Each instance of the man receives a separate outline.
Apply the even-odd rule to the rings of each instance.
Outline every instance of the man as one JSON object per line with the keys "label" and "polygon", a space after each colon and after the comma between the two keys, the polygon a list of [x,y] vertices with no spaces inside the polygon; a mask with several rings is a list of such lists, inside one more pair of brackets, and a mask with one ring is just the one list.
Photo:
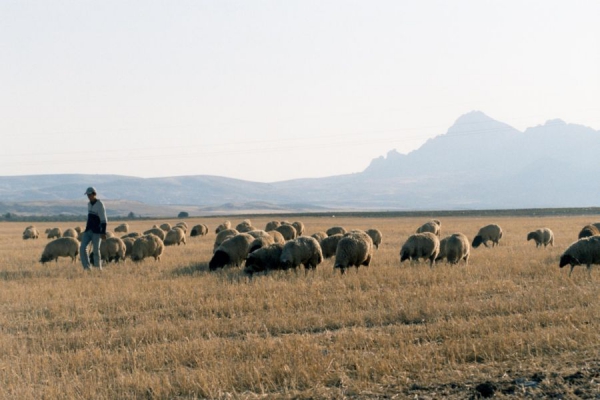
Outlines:
{"label": "man", "polygon": [[96,191],[94,187],[88,187],[85,193],[89,199],[88,208],[88,217],[86,227],[82,237],[80,248],[80,254],[81,260],[84,270],[90,270],[90,261],[87,249],[90,242],[92,242],[93,250],[93,265],[97,268],[102,269],[101,263],[100,248],[101,241],[106,239],[106,233],[107,221],[106,212],[103,204],[100,200],[96,198]]}

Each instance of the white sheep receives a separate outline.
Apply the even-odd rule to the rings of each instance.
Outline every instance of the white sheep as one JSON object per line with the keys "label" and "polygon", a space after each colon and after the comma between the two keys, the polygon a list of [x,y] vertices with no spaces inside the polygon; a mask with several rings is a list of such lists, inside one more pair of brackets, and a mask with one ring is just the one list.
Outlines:
{"label": "white sheep", "polygon": [[228,220],[227,220],[222,223],[223,224],[218,225],[216,229],[215,228],[215,233],[218,234],[222,231],[224,230],[231,229],[231,222]]}
{"label": "white sheep", "polygon": [[251,242],[249,250],[249,254],[255,251],[264,247],[267,247],[272,244],[275,244],[273,237],[270,235],[266,235],[268,236],[261,236],[257,237]]}
{"label": "white sheep", "polygon": [[246,233],[240,233],[224,241],[215,251],[209,263],[209,268],[211,272],[219,268],[222,268],[227,265],[240,266],[247,257],[249,252],[250,245],[254,239],[254,237]]}
{"label": "white sheep", "polygon": [[492,247],[499,245],[498,241],[502,238],[503,234],[501,227],[495,224],[491,224],[481,228],[478,233],[474,238],[472,243],[472,247],[475,248],[479,247],[482,243],[486,247],[488,247],[487,242],[490,241],[492,242]]}
{"label": "white sheep", "polygon": [[274,230],[266,232],[273,237],[274,243],[279,244],[284,244],[286,241],[282,234],[279,232],[275,230]]}
{"label": "white sheep", "polygon": [[167,223],[164,223],[159,226],[160,230],[161,229],[165,232],[167,232],[171,230],[172,228],[171,224]]}
{"label": "white sheep", "polygon": [[570,277],[575,266],[580,265],[586,265],[587,267],[588,275],[591,275],[591,266],[600,264],[600,236],[592,236],[580,239],[569,246],[560,257],[559,265],[560,269],[567,265],[571,266],[569,273]]}
{"label": "white sheep", "polygon": [[311,235],[311,237],[315,238],[320,244],[322,240],[328,237],[328,235],[324,232],[322,230]]}
{"label": "white sheep", "polygon": [[416,233],[422,233],[429,232],[434,234],[439,237],[441,234],[441,222],[438,220],[431,220],[420,226],[416,231]]}
{"label": "white sheep", "polygon": [[165,232],[161,229],[158,227],[154,227],[142,233],[145,235],[153,234],[160,238],[162,242],[165,238]]}
{"label": "white sheep", "polygon": [[304,265],[306,270],[310,269],[314,269],[322,262],[323,258],[321,248],[317,240],[311,237],[301,236],[301,237],[288,241],[284,244],[280,260],[283,269],[297,268],[300,264]]}
{"label": "white sheep", "polygon": [[61,238],[62,236],[62,231],[60,228],[56,227],[57,228],[49,228],[46,230],[47,236],[48,239],[57,238]]}
{"label": "white sheep", "polygon": [[320,242],[320,247],[321,245],[322,253],[325,260],[336,255],[337,246],[340,241],[345,235],[340,234],[336,234],[327,237]]}
{"label": "white sheep", "polygon": [[240,233],[237,230],[233,229],[227,229],[219,232],[216,237],[215,240],[213,247],[213,254],[219,246],[226,240]]}
{"label": "white sheep", "polygon": [[434,234],[430,232],[412,234],[403,245],[400,251],[400,262],[407,260],[417,260],[421,258],[430,260],[430,267],[432,268],[439,253],[440,249],[440,242],[438,237]]}
{"label": "white sheep", "polygon": [[265,231],[270,231],[274,230],[281,225],[279,221],[271,221],[267,223],[265,227]]}
{"label": "white sheep", "polygon": [[183,233],[187,233],[188,227],[187,223],[186,223],[182,221],[180,222],[179,222],[173,227],[176,227],[181,229],[185,232]]}
{"label": "white sheep", "polygon": [[344,227],[336,226],[328,229],[326,232],[327,235],[330,236],[337,234],[341,234],[344,235],[347,231]]}
{"label": "white sheep", "polygon": [[382,241],[382,233],[379,229],[375,229],[373,228],[374,229],[369,229],[365,231],[371,238],[374,246],[377,250]]}
{"label": "white sheep", "polygon": [[578,235],[579,239],[587,237],[596,236],[600,235],[600,229],[593,224],[589,224],[585,226],[584,226]]}
{"label": "white sheep", "polygon": [[554,242],[554,235],[552,231],[548,228],[541,228],[534,231],[528,233],[527,237],[527,241],[534,240],[536,244],[536,247],[545,246],[549,245],[553,246]]}
{"label": "white sheep", "polygon": [[[100,255],[102,260],[106,262],[117,262],[125,259],[127,251],[126,245],[122,239],[116,237],[112,237],[101,241],[100,248]],[[90,260],[94,260],[93,251],[90,255]]]}
{"label": "white sheep", "polygon": [[296,230],[297,237],[301,236],[304,234],[305,228],[304,224],[300,221],[296,221],[292,223],[292,225]]}
{"label": "white sheep", "polygon": [[208,234],[208,227],[204,224],[199,224],[192,227],[192,229],[190,235],[191,237],[200,236],[204,236]]}
{"label": "white sheep", "polygon": [[39,231],[33,226],[29,226],[24,230],[23,234],[23,238],[24,240],[31,239],[37,239],[39,236]]}
{"label": "white sheep", "polygon": [[63,233],[62,237],[69,237],[76,238],[78,237],[78,233],[72,228],[67,228]]}
{"label": "white sheep", "polygon": [[74,263],[79,253],[79,242],[73,238],[68,237],[66,238],[59,238],[52,241],[48,243],[45,247],[41,256],[40,261],[43,264],[49,261],[55,260],[57,262],[59,257],[70,257]]}
{"label": "white sheep", "polygon": [[142,261],[145,258],[149,257],[153,257],[157,262],[160,258],[164,249],[164,244],[161,238],[154,234],[150,233],[135,239],[132,249],[131,255],[131,259],[136,262]]}
{"label": "white sheep", "polygon": [[138,237],[143,236],[138,232],[131,232],[125,235],[121,236],[122,239],[129,238],[134,238],[134,239]]}
{"label": "white sheep", "polygon": [[166,236],[164,240],[164,245],[167,246],[176,245],[180,245],[181,243],[186,244],[186,239],[184,230],[176,226],[167,232]]}
{"label": "white sheep", "polygon": [[373,241],[370,236],[363,231],[354,230],[344,235],[338,243],[335,255],[334,269],[340,269],[341,273],[344,274],[346,269],[354,266],[358,269],[362,265],[369,266],[373,256]]}
{"label": "white sheep", "polygon": [[132,252],[134,243],[136,238],[130,237],[125,237],[127,238],[122,238],[122,240],[125,246],[125,258],[127,257],[131,257]]}
{"label": "white sheep", "polygon": [[286,241],[292,240],[296,238],[297,237],[297,233],[295,228],[291,225],[287,224],[282,224],[282,225],[276,228],[275,231],[277,231],[282,234],[282,235]]}
{"label": "white sheep", "polygon": [[435,261],[438,261],[446,258],[450,264],[457,264],[460,260],[464,260],[466,265],[468,264],[468,259],[470,255],[470,246],[468,238],[463,233],[455,233],[446,237],[440,241],[439,253]]}
{"label": "white sheep", "polygon": [[114,228],[115,233],[116,232],[122,233],[126,233],[129,231],[129,227],[127,223],[123,223]]}

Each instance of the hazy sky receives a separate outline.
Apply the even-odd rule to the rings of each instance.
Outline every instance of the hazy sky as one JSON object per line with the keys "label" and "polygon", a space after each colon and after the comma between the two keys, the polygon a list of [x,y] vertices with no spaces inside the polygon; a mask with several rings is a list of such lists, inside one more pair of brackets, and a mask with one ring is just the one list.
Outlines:
{"label": "hazy sky", "polygon": [[404,153],[419,147],[427,139],[443,133],[462,114],[475,109],[522,130],[555,118],[600,129],[600,0],[555,1],[455,1],[306,1],[199,1],[50,1],[2,0],[0,10],[0,175],[63,173],[110,173],[143,177],[210,174],[267,182],[295,178],[325,176],[362,171],[372,159],[395,149]]}

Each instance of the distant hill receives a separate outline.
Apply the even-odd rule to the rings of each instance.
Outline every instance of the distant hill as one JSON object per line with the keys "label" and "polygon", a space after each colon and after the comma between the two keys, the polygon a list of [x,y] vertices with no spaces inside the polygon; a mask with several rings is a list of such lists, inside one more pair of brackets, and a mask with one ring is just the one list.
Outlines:
{"label": "distant hill", "polygon": [[25,202],[51,202],[57,211],[71,209],[63,201],[75,201],[77,213],[85,202],[83,192],[88,185],[97,186],[101,198],[124,202],[134,202],[120,209],[155,206],[151,213],[189,208],[194,213],[298,212],[332,209],[375,210],[432,210],[532,208],[539,207],[596,207],[600,201],[600,185],[596,182],[600,167],[596,159],[600,151],[600,132],[584,126],[572,124],[556,119],[521,132],[478,111],[473,111],[460,117],[445,133],[429,140],[418,149],[405,155],[392,150],[386,156],[374,159],[366,170],[359,173],[323,178],[301,179],[271,183],[259,183],[214,176],[184,176],[165,178],[141,178],[112,175],[48,175],[0,177],[0,212]]}

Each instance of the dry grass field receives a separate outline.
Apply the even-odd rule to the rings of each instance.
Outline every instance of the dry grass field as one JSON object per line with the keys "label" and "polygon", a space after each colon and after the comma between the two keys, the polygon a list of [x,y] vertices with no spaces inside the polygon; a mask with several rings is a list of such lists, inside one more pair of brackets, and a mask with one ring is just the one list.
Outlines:
{"label": "dry grass field", "polygon": [[[27,223],[0,223],[0,398],[30,399],[81,398],[107,399],[148,398],[442,398],[469,398],[489,389],[498,397],[577,398],[600,397],[600,315],[599,296],[600,270],[593,270],[590,279],[584,267],[576,267],[571,278],[557,266],[559,257],[585,223],[597,221],[595,217],[442,218],[442,235],[459,231],[472,239],[480,226],[496,222],[506,231],[499,247],[473,249],[469,266],[439,264],[432,270],[426,263],[399,263],[399,247],[425,218],[324,218],[310,217],[297,218],[305,223],[308,235],[335,225],[361,229],[380,228],[385,238],[370,267],[351,270],[343,276],[333,270],[333,259],[325,260],[315,272],[291,271],[259,275],[250,280],[236,267],[208,273],[215,227],[221,220],[206,218],[185,220],[189,225],[204,222],[211,228],[208,237],[189,238],[186,246],[167,247],[160,262],[149,259],[135,265],[130,260],[86,273],[68,258],[42,265],[38,261],[47,238],[23,241],[20,236]],[[536,249],[534,243],[525,241],[528,231],[541,227],[550,227],[556,235],[555,247]],[[154,220],[129,223],[137,232],[153,226]],[[35,223],[41,231],[50,226],[70,227],[69,223]],[[262,228],[269,219],[251,217],[253,225]],[[245,217],[231,218],[234,225]]]}

